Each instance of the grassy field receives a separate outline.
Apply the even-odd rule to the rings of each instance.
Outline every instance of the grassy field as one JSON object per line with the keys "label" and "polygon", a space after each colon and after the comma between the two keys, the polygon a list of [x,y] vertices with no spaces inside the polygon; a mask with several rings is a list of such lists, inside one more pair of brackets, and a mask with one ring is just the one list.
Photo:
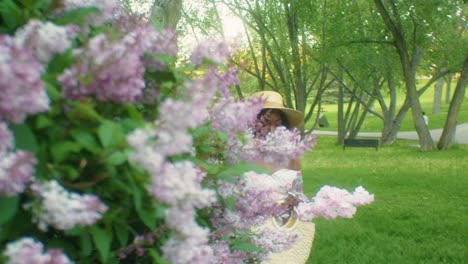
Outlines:
{"label": "grassy field", "polygon": [[415,142],[398,140],[395,145],[382,147],[377,151],[371,148],[351,148],[343,151],[341,147],[335,144],[336,138],[322,136],[314,150],[306,155],[303,160],[304,190],[309,196],[315,194],[322,185],[330,185],[351,190],[360,185],[375,195],[375,202],[370,205],[359,207],[356,215],[353,219],[316,220],[316,234],[309,263],[321,264],[330,263],[399,263],[468,263],[468,146],[458,145],[448,151],[422,152],[414,146]]}

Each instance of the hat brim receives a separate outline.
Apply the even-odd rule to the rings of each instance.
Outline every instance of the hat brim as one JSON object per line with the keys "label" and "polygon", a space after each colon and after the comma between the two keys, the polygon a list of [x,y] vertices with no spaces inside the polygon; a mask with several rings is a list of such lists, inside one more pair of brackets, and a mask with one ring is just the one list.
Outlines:
{"label": "hat brim", "polygon": [[277,109],[280,110],[285,113],[286,116],[291,127],[296,127],[298,128],[302,126],[304,122],[304,115],[302,112],[289,108],[282,107],[278,106],[270,105],[265,105],[263,108]]}

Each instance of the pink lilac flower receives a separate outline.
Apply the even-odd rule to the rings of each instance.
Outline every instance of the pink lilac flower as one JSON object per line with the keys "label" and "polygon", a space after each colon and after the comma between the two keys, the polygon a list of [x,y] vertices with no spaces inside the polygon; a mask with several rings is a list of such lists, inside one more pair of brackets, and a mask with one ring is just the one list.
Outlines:
{"label": "pink lilac flower", "polygon": [[372,203],[374,200],[374,195],[371,194],[361,186],[359,186],[354,190],[353,195],[353,204],[356,205],[364,205]]}
{"label": "pink lilac flower", "polygon": [[209,41],[211,42],[206,42],[197,46],[192,53],[191,58],[191,62],[195,65],[201,65],[207,62],[209,63],[222,64],[228,60],[230,53],[228,46],[225,42],[213,41]]}
{"label": "pink lilac flower", "polygon": [[257,234],[253,238],[253,243],[264,250],[264,252],[270,252],[275,253],[287,250],[293,246],[299,239],[300,235],[292,230],[284,229],[279,229],[273,228],[266,226],[262,226],[257,229]]}
{"label": "pink lilac flower", "polygon": [[304,153],[313,147],[316,143],[316,138],[309,135],[302,137],[297,129],[289,130],[282,126],[281,126],[266,135],[265,139],[259,138],[256,139],[257,146],[266,163],[279,164],[287,165],[287,162],[291,159],[296,159],[302,157]]}
{"label": "pink lilac flower", "polygon": [[242,132],[247,131],[249,127],[253,126],[257,117],[257,113],[263,108],[263,102],[260,97],[249,99],[245,101],[236,101],[231,97],[223,97],[211,108],[210,113],[212,128],[216,131],[221,131],[231,135],[237,132]]}
{"label": "pink lilac flower", "polygon": [[199,179],[202,171],[199,169],[192,163],[188,161],[182,161],[184,162],[172,163],[165,163],[159,175],[152,176],[152,183],[150,189],[151,194],[160,201],[168,204],[175,205],[179,204],[181,202],[192,205],[198,208],[202,208],[210,205],[216,201],[215,193],[214,190],[202,188]]}
{"label": "pink lilac flower", "polygon": [[12,196],[23,192],[28,185],[33,180],[34,168],[36,161],[32,153],[20,150],[14,152],[4,152],[0,153],[0,195]]}
{"label": "pink lilac flower", "polygon": [[301,202],[296,206],[295,210],[297,213],[299,218],[304,221],[309,221],[316,217],[321,216],[327,219],[333,219],[338,217],[349,218],[353,217],[356,211],[356,206],[371,203],[374,199],[373,195],[371,195],[365,190],[361,186],[356,189],[353,194],[346,190],[326,185],[321,188],[311,202]]}
{"label": "pink lilac flower", "polygon": [[153,246],[155,241],[153,235],[149,233],[145,235],[139,235],[135,237],[133,241],[129,246],[119,249],[119,258],[121,259],[125,259],[130,254],[134,252],[135,252],[137,256],[143,256],[146,250],[145,251],[145,246]]}
{"label": "pink lilac flower", "polygon": [[38,264],[69,264],[74,263],[65,255],[64,255],[60,249],[51,249],[44,253],[44,247],[42,243],[34,241],[32,238],[27,237],[7,244],[6,250],[2,253],[8,257],[7,264],[27,264],[31,263]]}
{"label": "pink lilac flower", "polygon": [[253,172],[246,172],[243,179],[239,178],[236,184],[224,183],[220,183],[219,194],[225,198],[232,197],[235,203],[233,208],[224,208],[224,210],[216,210],[212,219],[214,224],[220,229],[226,229],[222,232],[229,232],[229,229],[244,230],[248,230],[254,226],[263,224],[268,219],[275,215],[287,209],[280,204],[287,195],[279,192],[280,187],[276,181],[270,175],[264,174],[260,174]]}
{"label": "pink lilac flower", "polygon": [[231,251],[229,242],[227,241],[216,241],[215,243],[210,245],[214,253],[215,259],[215,263],[232,264],[240,264],[244,263],[244,262],[247,257],[247,253],[242,251],[234,250]]}
{"label": "pink lilac flower", "polygon": [[89,225],[93,224],[102,218],[102,214],[107,211],[107,206],[101,202],[99,198],[94,195],[73,193],[66,190],[54,180],[44,183],[36,182],[30,187],[39,202],[39,206],[28,204],[27,208],[32,210],[34,219],[40,229],[46,231],[49,225],[60,230],[67,230],[72,228],[76,225]]}
{"label": "pink lilac flower", "polygon": [[144,67],[140,59],[141,53],[138,49],[132,48],[135,43],[131,37],[124,38],[117,42],[111,42],[106,35],[100,34],[91,39],[85,49],[76,51],[75,57],[78,62],[70,69],[66,69],[63,74],[59,77],[59,81],[63,86],[63,97],[74,100],[80,100],[89,95],[94,95],[101,101],[108,102],[127,103],[135,100],[142,92],[145,85],[143,77],[144,71]]}
{"label": "pink lilac flower", "polygon": [[195,239],[185,239],[181,240],[172,238],[162,247],[163,252],[163,256],[173,264],[215,264],[215,258],[211,247],[205,243],[201,243]]}
{"label": "pink lilac flower", "polygon": [[0,95],[0,118],[12,122],[22,122],[27,115],[49,110],[49,99],[45,90],[44,84],[41,78],[41,64],[32,54],[31,50],[15,46],[12,39],[8,36],[4,35],[0,35],[0,89],[2,92]]}
{"label": "pink lilac flower", "polygon": [[14,144],[13,143],[13,136],[11,132],[8,128],[8,125],[4,122],[0,121],[0,153],[3,153],[12,148],[13,148]]}
{"label": "pink lilac flower", "polygon": [[34,19],[32,19],[23,27],[16,31],[13,41],[17,47],[24,48],[32,51],[37,60],[43,64],[47,64],[54,54],[62,53],[68,49],[72,45],[71,38],[75,37],[72,27],[64,27],[58,26],[50,22],[44,22]]}

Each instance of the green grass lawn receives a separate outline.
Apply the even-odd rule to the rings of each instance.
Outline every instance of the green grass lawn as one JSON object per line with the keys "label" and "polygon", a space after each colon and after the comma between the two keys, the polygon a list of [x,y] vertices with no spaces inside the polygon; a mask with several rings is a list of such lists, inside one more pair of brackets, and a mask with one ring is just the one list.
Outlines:
{"label": "green grass lawn", "polygon": [[375,196],[375,202],[369,205],[359,207],[355,217],[351,219],[338,219],[332,220],[316,219],[316,233],[309,263],[321,264],[330,263],[409,263],[468,263],[468,146],[458,145],[448,151],[423,152],[414,146],[417,142],[399,140],[394,145],[381,147],[378,151],[371,148],[348,148],[343,152],[342,147],[335,144],[337,138],[322,136],[313,151],[306,154],[302,162],[304,179],[304,191],[310,196],[315,194],[323,184],[347,189],[351,191],[360,184]]}

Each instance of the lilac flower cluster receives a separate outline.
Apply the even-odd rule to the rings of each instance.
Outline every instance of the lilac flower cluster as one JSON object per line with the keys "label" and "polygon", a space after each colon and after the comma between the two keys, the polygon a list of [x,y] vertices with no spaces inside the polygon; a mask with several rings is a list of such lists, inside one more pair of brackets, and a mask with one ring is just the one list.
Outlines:
{"label": "lilac flower cluster", "polygon": [[66,51],[71,45],[71,40],[75,35],[72,27],[61,27],[49,22],[43,22],[36,20],[31,20],[22,28],[18,30],[13,38],[6,35],[0,35],[0,90],[2,90],[0,97],[0,119],[4,119],[11,122],[22,122],[28,114],[32,114],[45,111],[49,109],[49,102],[41,76],[44,71],[47,64],[54,55]]}
{"label": "lilac flower cluster", "polygon": [[217,241],[213,244],[211,246],[214,252],[215,258],[215,259],[214,263],[233,264],[237,264],[244,263],[244,262],[247,257],[247,253],[245,252],[230,249],[230,244],[228,241],[224,241],[220,240],[222,241]]}
{"label": "lilac flower cluster", "polygon": [[260,138],[256,137],[254,141],[255,146],[259,151],[260,156],[264,157],[264,162],[275,164],[279,164],[287,166],[289,159],[296,159],[302,157],[306,151],[310,150],[317,142],[317,138],[309,135],[301,136],[300,131],[296,129],[290,130],[282,126],[279,126],[273,131],[267,134],[266,138]]}
{"label": "lilac flower cluster", "polygon": [[281,166],[286,167],[290,159],[297,159],[303,156],[305,152],[311,149],[316,143],[318,138],[310,135],[306,135],[302,138],[300,133],[297,129],[289,130],[281,126],[262,137],[258,137],[254,135],[254,131],[250,129],[246,131],[243,138],[230,137],[226,145],[226,150],[225,155],[228,161],[233,162],[237,162],[240,160],[255,163],[263,162],[280,165]]}
{"label": "lilac flower cluster", "polygon": [[135,237],[133,241],[128,247],[122,248],[119,251],[119,258],[121,259],[125,259],[130,254],[135,251],[137,256],[143,256],[145,253],[144,245],[151,246],[153,246],[155,241],[154,236],[150,233],[149,233],[145,235],[139,235]]}
{"label": "lilac flower cluster", "polygon": [[44,247],[42,243],[34,241],[32,238],[23,238],[21,239],[7,244],[6,250],[2,253],[8,257],[7,264],[24,264],[28,263],[41,264],[69,264],[73,263],[67,256],[63,254],[61,250],[57,249],[51,249],[44,253]]}
{"label": "lilac flower cluster", "polygon": [[349,218],[353,217],[356,211],[356,206],[368,204],[374,201],[374,196],[372,195],[361,186],[357,187],[352,194],[346,190],[326,185],[322,187],[313,199],[309,202],[300,202],[295,209],[300,219],[304,221],[309,221],[316,217],[321,216],[327,219],[333,219],[338,217]]}
{"label": "lilac flower cluster", "polygon": [[201,65],[207,62],[217,64],[224,64],[229,57],[230,53],[228,46],[226,42],[214,41],[210,41],[212,42],[207,42],[202,45],[198,45],[193,51],[191,56],[191,60],[192,64],[197,65]]}
{"label": "lilac flower cluster", "polygon": [[218,191],[220,195],[226,199],[233,199],[234,203],[233,208],[229,207],[217,208],[213,216],[212,220],[219,235],[231,235],[237,232],[251,232],[251,242],[262,249],[261,254],[255,254],[256,259],[263,259],[267,257],[270,252],[277,252],[288,249],[296,242],[299,237],[295,232],[279,232],[266,225],[267,221],[272,219],[272,217],[288,210],[288,206],[284,202],[293,185],[294,181],[298,173],[286,175],[287,180],[283,177],[273,177],[269,174],[265,174],[252,172],[247,172],[243,176],[238,178],[236,184],[226,183],[222,183]]}
{"label": "lilac flower cluster", "polygon": [[0,89],[2,92],[0,95],[0,118],[12,122],[22,122],[28,114],[32,114],[48,110],[49,106],[49,99],[46,94],[43,81],[41,80],[42,66],[38,60],[34,56],[33,52],[27,48],[15,46],[14,41],[11,37],[4,35],[0,35]]}
{"label": "lilac flower cluster", "polygon": [[122,32],[123,36],[115,41],[111,37],[104,34],[98,35],[90,39],[85,48],[74,50],[77,63],[70,68],[65,70],[63,74],[59,77],[59,81],[63,86],[63,97],[73,100],[80,100],[89,95],[94,95],[101,101],[107,102],[126,103],[133,102],[141,95],[145,85],[144,75],[145,71],[145,62],[151,66],[160,68],[166,66],[163,62],[150,57],[144,60],[143,55],[147,53],[176,53],[177,50],[174,43],[174,35],[169,30],[164,34],[157,31],[146,23],[138,26],[129,32]]}
{"label": "lilac flower cluster", "polygon": [[33,179],[34,167],[36,160],[32,154],[32,153],[20,150],[12,151],[13,145],[13,137],[5,122],[0,122],[0,195],[13,196],[17,194],[22,193]]}
{"label": "lilac flower cluster", "polygon": [[245,101],[237,101],[230,97],[223,97],[210,109],[210,116],[213,130],[218,131],[225,132],[228,136],[233,137],[237,133],[247,131],[249,127],[253,126],[257,117],[257,113],[262,109],[263,103],[261,97],[251,98]]}
{"label": "lilac flower cluster", "polygon": [[18,30],[15,34],[14,42],[15,46],[24,48],[32,51],[36,59],[43,64],[47,64],[53,55],[61,53],[70,48],[72,44],[71,39],[75,37],[75,32],[73,27],[64,27],[58,26],[50,22],[44,22],[34,19],[29,21],[26,25]]}
{"label": "lilac flower cluster", "polygon": [[163,247],[164,257],[174,263],[214,263],[213,249],[209,245],[209,239],[210,233],[208,229],[200,227],[195,220],[196,210],[212,205],[217,199],[214,190],[202,187],[201,183],[206,174],[190,161],[169,162],[168,157],[192,151],[192,138],[188,132],[189,128],[195,128],[208,120],[208,108],[212,99],[221,83],[222,78],[212,69],[202,78],[185,83],[185,93],[179,96],[178,100],[169,97],[159,105],[159,116],[154,125],[139,129],[128,135],[127,140],[135,150],[130,159],[144,168],[151,174],[151,184],[148,188],[149,192],[158,200],[170,206],[166,213],[166,223],[173,232],[173,236]]}
{"label": "lilac flower cluster", "polygon": [[61,230],[67,230],[72,228],[76,225],[90,225],[102,218],[102,214],[107,211],[107,206],[101,202],[97,196],[86,194],[82,195],[77,193],[68,192],[54,180],[44,183],[36,182],[32,184],[31,189],[40,202],[40,205],[29,204],[25,206],[28,209],[32,210],[34,216],[33,221],[38,224],[39,229],[46,231],[49,225]]}

